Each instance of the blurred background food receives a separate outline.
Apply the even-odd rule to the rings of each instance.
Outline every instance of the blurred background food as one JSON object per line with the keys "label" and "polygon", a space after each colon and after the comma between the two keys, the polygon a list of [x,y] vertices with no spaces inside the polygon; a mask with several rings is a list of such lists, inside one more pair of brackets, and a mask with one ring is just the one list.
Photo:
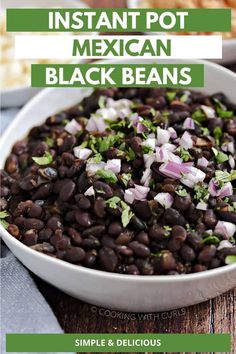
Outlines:
{"label": "blurred background food", "polygon": [[[31,64],[40,64],[55,63],[55,60],[43,59],[34,60],[30,60],[14,59],[14,33],[6,32],[6,16],[4,11],[1,11],[0,16],[0,88],[9,88],[25,86],[30,85],[31,75]],[[72,35],[72,33],[58,32],[53,35],[61,35],[59,34],[68,35]],[[56,60],[57,63],[65,63],[65,60]],[[47,33],[37,33],[35,34],[46,35],[53,33]],[[22,33],[18,33],[18,35],[25,35]]]}
{"label": "blurred background food", "polygon": [[[140,7],[145,8],[202,8],[232,8],[232,32],[222,33],[224,39],[236,38],[236,0],[180,0],[141,0],[138,2]],[[177,34],[219,34],[218,32],[214,32],[210,33],[210,32],[205,33],[205,32],[187,32],[183,33],[174,33]]]}

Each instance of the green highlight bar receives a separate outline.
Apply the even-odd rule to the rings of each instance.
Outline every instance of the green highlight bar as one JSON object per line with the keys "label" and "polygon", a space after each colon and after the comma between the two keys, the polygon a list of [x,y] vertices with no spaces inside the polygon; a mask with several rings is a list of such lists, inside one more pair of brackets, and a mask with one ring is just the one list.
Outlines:
{"label": "green highlight bar", "polygon": [[93,352],[100,353],[104,352],[108,353],[121,352],[210,352],[231,352],[231,339],[229,334],[6,334],[6,351],[10,352]]}
{"label": "green highlight bar", "polygon": [[114,64],[33,64],[31,67],[31,86],[34,87],[177,87],[204,87],[204,64]]}
{"label": "green highlight bar", "polygon": [[[7,9],[7,31],[22,32],[35,32],[39,31],[54,32],[92,32],[96,31],[105,32],[171,32],[184,32],[188,31],[199,32],[231,32],[231,9],[71,9],[67,8],[59,9],[34,9],[22,8],[20,9]],[[58,22],[58,28],[55,28],[55,21],[51,22],[53,25],[49,27],[49,16],[55,17],[55,13],[60,13],[65,21]],[[127,17],[127,21],[120,23],[113,22],[114,12],[123,19],[123,15]],[[99,20],[103,11],[106,16],[106,25],[99,24]],[[184,19],[184,29],[179,14],[187,12],[187,15]],[[150,11],[155,17],[150,18]],[[165,18],[164,13],[170,13]],[[138,13],[137,16],[134,17],[134,13]],[[81,16],[76,16],[77,13],[81,14]],[[111,24],[108,27],[107,23]],[[90,21],[92,24],[90,27]]]}

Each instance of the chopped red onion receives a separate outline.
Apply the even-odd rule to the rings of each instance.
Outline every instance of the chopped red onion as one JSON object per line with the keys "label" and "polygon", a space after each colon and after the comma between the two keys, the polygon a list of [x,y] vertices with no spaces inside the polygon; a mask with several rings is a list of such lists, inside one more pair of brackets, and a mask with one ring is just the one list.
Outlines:
{"label": "chopped red onion", "polygon": [[146,168],[144,172],[143,173],[142,177],[140,181],[142,184],[143,185],[147,187],[149,186],[151,180],[152,174],[152,170],[150,168]]}
{"label": "chopped red onion", "polygon": [[81,132],[82,126],[74,119],[73,119],[65,125],[64,129],[69,133],[73,135],[76,135],[80,130]]}
{"label": "chopped red onion", "polygon": [[137,134],[141,134],[148,131],[147,125],[146,127],[142,122],[138,122],[136,127],[137,129]]}
{"label": "chopped red onion", "polygon": [[194,130],[195,128],[195,124],[193,119],[189,117],[187,117],[184,122],[183,124],[183,128],[189,130]]}
{"label": "chopped red onion", "polygon": [[195,184],[200,183],[198,182],[203,182],[206,176],[206,174],[202,171],[201,170],[194,167],[189,167],[189,172],[185,173],[184,174],[182,178],[180,180],[182,183],[190,188],[193,188]]}
{"label": "chopped red onion", "polygon": [[130,189],[125,190],[124,198],[125,202],[129,203],[127,204],[132,204],[134,202],[135,198],[135,190],[134,188],[130,188]]}
{"label": "chopped red onion", "polygon": [[215,110],[211,107],[203,105],[201,105],[201,108],[205,114],[207,118],[214,118],[215,116]]}
{"label": "chopped red onion", "polygon": [[84,195],[87,196],[94,196],[95,195],[95,191],[92,185],[91,187],[90,187],[85,191]]}
{"label": "chopped red onion", "polygon": [[174,128],[170,127],[169,126],[168,130],[170,134],[170,138],[172,139],[176,139],[177,137],[177,133]]}
{"label": "chopped red onion", "polygon": [[121,167],[121,160],[119,159],[110,159],[112,160],[108,160],[105,167],[106,170],[109,170],[115,173],[116,174],[120,173]]}
{"label": "chopped red onion", "polygon": [[174,200],[171,194],[169,193],[158,193],[154,198],[154,200],[158,201],[159,205],[160,204],[166,209],[171,207],[174,201]]}
{"label": "chopped red onion", "polygon": [[88,122],[86,126],[86,130],[90,132],[96,132],[94,131],[104,132],[106,130],[107,126],[107,125],[104,120],[103,117],[96,116],[96,117],[92,115]]}
{"label": "chopped red onion", "polygon": [[206,211],[208,208],[208,204],[204,202],[200,202],[196,205],[196,209]]}
{"label": "chopped red onion", "polygon": [[106,163],[102,161],[100,163],[88,162],[86,165],[86,170],[89,174],[90,175],[94,175],[99,170],[105,169]]}
{"label": "chopped red onion", "polygon": [[157,129],[157,143],[158,145],[162,145],[169,142],[170,136],[170,132],[167,130],[163,129],[159,127]]}
{"label": "chopped red onion", "polygon": [[229,143],[224,143],[221,147],[221,149],[225,152],[231,152],[229,153],[234,154],[235,150],[234,143],[232,142],[227,142]]}
{"label": "chopped red onion", "polygon": [[233,157],[233,156],[230,155],[229,157],[229,161],[228,161],[231,168],[234,169],[236,165],[235,160]]}
{"label": "chopped red onion", "polygon": [[163,147],[166,145],[166,144],[161,147],[156,147],[156,161],[159,162],[166,162],[171,161],[179,164],[182,163],[182,159],[177,155],[174,154],[170,151]]}
{"label": "chopped red onion", "polygon": [[152,164],[152,163],[156,161],[156,154],[154,153],[152,154],[145,154],[143,155],[145,166],[146,168],[150,168]]}
{"label": "chopped red onion", "polygon": [[146,200],[147,195],[150,190],[150,188],[145,186],[135,184],[135,199],[138,200],[143,201],[141,200]]}
{"label": "chopped red onion", "polygon": [[138,116],[138,113],[132,113],[134,114],[130,115],[129,119],[132,123],[133,126],[136,127],[138,123],[142,121],[143,119],[142,117]]}
{"label": "chopped red onion", "polygon": [[165,149],[171,152],[174,152],[176,150],[176,146],[174,144],[168,143],[164,143],[166,144],[163,144],[161,148]]}
{"label": "chopped red onion", "polygon": [[190,134],[186,131],[185,131],[181,138],[180,137],[179,144],[180,146],[188,150],[189,149],[193,147],[193,141]]}
{"label": "chopped red onion", "polygon": [[82,148],[78,146],[73,149],[75,157],[80,159],[83,160],[87,160],[90,155],[92,154],[92,150],[91,150],[87,148]]}
{"label": "chopped red onion", "polygon": [[143,141],[141,145],[144,146],[146,146],[152,149],[153,150],[155,149],[156,141],[156,139],[154,138],[148,138],[144,141]]}
{"label": "chopped red onion", "polygon": [[225,248],[231,248],[234,246],[229,242],[231,241],[226,240],[222,240],[217,248],[218,252],[219,251]]}
{"label": "chopped red onion", "polygon": [[163,164],[162,164],[159,169],[159,170],[162,174],[166,176],[174,179],[178,179],[182,177],[183,174],[186,174],[190,172],[190,166],[186,166],[186,164],[184,163],[178,164],[180,163],[172,162],[168,162]]}
{"label": "chopped red onion", "polygon": [[233,193],[233,188],[231,182],[227,182],[227,183],[223,185],[224,186],[220,188],[218,183],[216,180],[212,179],[211,179],[209,183],[209,185],[208,189],[211,196],[215,197],[219,197],[223,198],[224,197],[231,196]]}
{"label": "chopped red onion", "polygon": [[203,158],[199,158],[197,161],[197,166],[200,167],[204,167],[204,168],[208,166],[209,162],[205,157],[201,157]]}
{"label": "chopped red onion", "polygon": [[112,98],[108,98],[107,100],[106,107],[115,109],[117,113],[119,118],[123,119],[127,117],[132,113],[131,109],[132,103],[133,102],[127,99],[113,100]]}
{"label": "chopped red onion", "polygon": [[215,228],[214,232],[221,235],[227,239],[228,239],[233,236],[236,231],[236,225],[232,223],[224,221],[218,221],[218,222]]}

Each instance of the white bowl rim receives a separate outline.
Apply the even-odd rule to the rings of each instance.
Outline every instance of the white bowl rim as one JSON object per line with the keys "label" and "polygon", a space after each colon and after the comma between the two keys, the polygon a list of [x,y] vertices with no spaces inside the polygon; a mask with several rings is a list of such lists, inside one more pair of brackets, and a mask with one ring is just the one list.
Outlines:
{"label": "white bowl rim", "polygon": [[[66,267],[69,270],[81,272],[85,275],[90,275],[109,278],[112,280],[119,279],[123,281],[145,282],[149,283],[158,282],[156,283],[176,282],[176,283],[184,281],[199,280],[209,278],[223,274],[236,269],[236,263],[234,264],[227,265],[197,273],[182,274],[176,275],[136,275],[122,274],[93,269],[82,266],[75,265],[60,259],[56,259],[47,255],[34,250],[20,242],[20,241],[16,239],[6,230],[0,225],[0,233],[4,233],[4,237],[9,238],[9,243],[13,243],[14,246],[27,253],[30,255],[42,260],[42,261],[46,259],[49,263]],[[41,95],[45,95],[56,88],[46,88],[40,92],[29,101],[21,110],[13,122],[3,133],[2,137],[12,129],[12,125],[17,125],[25,111],[28,107],[33,106],[37,102]],[[187,60],[170,59],[162,61],[175,63],[175,62],[203,64],[206,66],[214,67],[214,69],[223,71],[226,75],[231,77],[235,75],[233,72],[226,68],[209,61],[195,59]],[[124,59],[116,59],[112,60],[102,60],[95,62],[100,64],[109,63],[123,63],[128,61]],[[149,62],[155,61],[157,60],[149,59],[133,58],[129,61],[142,63],[142,61]],[[157,61],[161,63],[161,60]]]}

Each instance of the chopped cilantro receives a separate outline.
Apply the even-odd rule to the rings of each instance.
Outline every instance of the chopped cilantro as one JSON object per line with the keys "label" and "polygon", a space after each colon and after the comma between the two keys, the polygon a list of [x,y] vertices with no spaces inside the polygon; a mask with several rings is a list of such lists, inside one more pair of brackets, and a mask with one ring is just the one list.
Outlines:
{"label": "chopped cilantro", "polygon": [[7,229],[9,225],[9,223],[7,221],[3,220],[10,215],[5,211],[1,211],[0,214],[0,225],[5,229]]}
{"label": "chopped cilantro", "polygon": [[42,157],[32,157],[33,161],[37,163],[39,165],[47,165],[52,163],[53,159],[52,155],[48,152],[46,151]]}
{"label": "chopped cilantro", "polygon": [[94,156],[87,161],[95,163],[100,163],[102,160],[102,155],[99,153],[95,154]]}
{"label": "chopped cilantro", "polygon": [[180,98],[180,101],[184,103],[187,101],[189,96],[187,94],[183,94]]}
{"label": "chopped cilantro", "polygon": [[151,107],[150,112],[154,118],[155,114],[156,116],[156,111],[153,107],[152,109]]}
{"label": "chopped cilantro", "polygon": [[226,255],[225,262],[227,265],[231,264],[236,263],[236,255],[228,255],[227,257]]}
{"label": "chopped cilantro", "polygon": [[205,237],[202,242],[205,244],[210,245],[210,244],[217,245],[221,242],[220,241],[218,237],[213,235],[208,235],[210,236]]}
{"label": "chopped cilantro", "polygon": [[175,193],[181,197],[186,197],[188,194],[185,188],[179,187],[178,190],[175,191]]}
{"label": "chopped cilantro", "polygon": [[121,180],[125,186],[126,188],[128,184],[128,183],[130,180],[132,176],[131,173],[126,173],[128,174],[124,173],[121,175]]}
{"label": "chopped cilantro", "polygon": [[142,145],[142,148],[143,154],[149,154],[153,152],[153,150],[150,146],[146,145]]}
{"label": "chopped cilantro", "polygon": [[115,209],[119,206],[117,205],[121,200],[119,197],[115,196],[111,198],[106,201],[106,204],[108,204],[110,208]]}
{"label": "chopped cilantro", "polygon": [[201,109],[196,110],[192,115],[192,118],[196,121],[200,123],[206,120],[206,116],[205,115]]}
{"label": "chopped cilantro", "polygon": [[46,139],[46,144],[51,148],[54,144],[54,140],[52,138],[48,137]]}
{"label": "chopped cilantro", "polygon": [[173,101],[176,96],[176,92],[172,92],[170,91],[166,93],[166,96],[169,102]]}
{"label": "chopped cilantro", "polygon": [[201,184],[196,184],[194,187],[194,193],[195,191],[194,197],[197,201],[204,202],[206,202],[209,198],[210,194],[209,193],[208,188],[207,186],[199,185]]}
{"label": "chopped cilantro", "polygon": [[215,103],[216,111],[219,117],[222,118],[231,118],[233,116],[234,112],[232,111],[228,111],[225,105],[216,98],[213,99]]}
{"label": "chopped cilantro", "polygon": [[228,161],[228,155],[222,152],[217,150],[218,149],[212,148],[212,150],[214,154],[215,158],[217,162],[218,163],[222,163]]}
{"label": "chopped cilantro", "polygon": [[222,183],[226,183],[231,181],[236,180],[236,170],[232,170],[230,173],[226,171],[216,170],[215,172],[215,176],[217,181]]}
{"label": "chopped cilantro", "polygon": [[105,108],[105,104],[106,98],[105,96],[100,96],[98,102],[98,104],[101,109]]}
{"label": "chopped cilantro", "polygon": [[117,182],[117,178],[115,174],[113,174],[115,173],[109,170],[99,170],[96,172],[96,176],[97,175],[105,180],[106,182],[111,183],[115,183]]}
{"label": "chopped cilantro", "polygon": [[136,156],[135,153],[131,147],[129,147],[127,152],[126,153],[126,157],[127,161],[132,161],[134,160]]}
{"label": "chopped cilantro", "polygon": [[204,136],[209,136],[210,134],[209,129],[205,127],[201,127],[201,134]]}
{"label": "chopped cilantro", "polygon": [[222,129],[219,127],[215,127],[213,131],[213,135],[216,140],[216,141],[219,146],[220,139],[222,138],[223,134]]}
{"label": "chopped cilantro", "polygon": [[131,209],[125,202],[121,201],[122,213],[121,218],[122,224],[125,228],[127,226],[134,215],[134,214],[131,210]]}
{"label": "chopped cilantro", "polygon": [[190,154],[187,150],[182,147],[179,147],[176,151],[178,152],[180,156],[183,160],[185,162],[189,161],[189,158],[190,160],[192,156]]}

